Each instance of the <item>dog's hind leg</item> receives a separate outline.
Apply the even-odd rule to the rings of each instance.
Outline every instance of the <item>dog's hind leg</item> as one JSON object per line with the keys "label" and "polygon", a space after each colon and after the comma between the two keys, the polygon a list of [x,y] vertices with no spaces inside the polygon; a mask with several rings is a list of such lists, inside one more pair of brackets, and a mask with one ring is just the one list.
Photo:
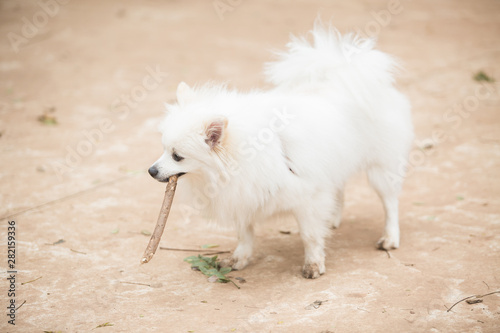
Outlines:
{"label": "dog's hind leg", "polygon": [[344,189],[342,188],[338,190],[337,189],[334,204],[334,209],[333,214],[330,221],[330,226],[335,229],[339,227],[341,223],[343,206],[344,202]]}
{"label": "dog's hind leg", "polygon": [[386,218],[384,231],[382,236],[377,243],[378,248],[386,250],[395,249],[399,247],[400,239],[398,208],[399,203],[398,198],[401,188],[403,178],[398,176],[390,171],[379,166],[374,166],[368,170],[368,177],[371,184],[378,194],[383,203],[385,211],[385,218]]}
{"label": "dog's hind leg", "polygon": [[220,266],[223,267],[231,267],[236,270],[242,269],[248,265],[251,256],[253,251],[254,227],[252,223],[248,223],[250,224],[241,225],[238,231],[238,243],[237,247],[231,257],[225,259],[221,261]]}
{"label": "dog's hind leg", "polygon": [[330,229],[329,227],[333,202],[331,195],[316,195],[305,202],[293,211],[299,225],[301,237],[303,241],[305,254],[305,261],[302,271],[302,275],[307,278],[318,278],[321,274],[325,273],[325,238],[329,233]]}

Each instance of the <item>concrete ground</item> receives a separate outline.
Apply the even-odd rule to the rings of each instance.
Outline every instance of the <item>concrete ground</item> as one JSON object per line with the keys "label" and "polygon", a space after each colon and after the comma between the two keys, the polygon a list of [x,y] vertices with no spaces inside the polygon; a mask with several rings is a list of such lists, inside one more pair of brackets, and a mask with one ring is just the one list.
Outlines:
{"label": "concrete ground", "polygon": [[[500,293],[484,296],[480,304],[462,302],[448,310],[456,302],[468,296],[500,291],[500,99],[498,83],[473,78],[480,71],[494,79],[500,79],[500,2],[492,0],[473,1],[367,1],[182,1],[4,0],[0,2],[0,197],[2,272],[1,307],[8,307],[7,221],[16,222],[16,326],[8,324],[6,314],[0,317],[1,332],[496,332],[500,331]],[[172,101],[178,82],[229,81],[229,85],[243,90],[266,87],[261,74],[262,64],[272,59],[269,50],[283,47],[291,33],[300,34],[310,29],[318,13],[345,32],[353,29],[364,35],[378,36],[378,48],[399,57],[405,69],[398,77],[398,86],[412,101],[416,138],[401,202],[401,249],[388,253],[374,249],[384,223],[382,206],[362,175],[348,185],[342,225],[327,242],[327,273],[317,280],[306,280],[299,274],[304,253],[296,224],[290,220],[273,220],[258,226],[255,258],[247,268],[229,275],[246,279],[239,290],[232,284],[209,283],[203,275],[190,269],[183,259],[194,253],[160,250],[149,264],[139,264],[162,202],[164,187],[144,172],[162,151],[156,126],[162,114],[163,101]],[[188,215],[176,201],[160,246],[196,249],[205,244],[219,244],[211,250],[232,250],[237,242],[233,233],[210,228],[203,219]],[[307,306],[316,300],[326,301],[317,308]]]}

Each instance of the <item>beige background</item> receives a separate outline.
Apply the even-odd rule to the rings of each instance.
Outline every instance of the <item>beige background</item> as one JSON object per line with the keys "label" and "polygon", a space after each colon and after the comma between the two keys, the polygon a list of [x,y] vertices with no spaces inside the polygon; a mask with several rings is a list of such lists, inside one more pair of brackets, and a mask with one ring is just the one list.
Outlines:
{"label": "beige background", "polygon": [[[481,84],[472,78],[480,70],[500,80],[500,2],[492,1],[388,1],[224,1],[227,11],[218,13],[210,1],[70,1],[66,4],[45,0],[46,10],[36,1],[0,1],[0,214],[17,222],[17,304],[27,301],[17,312],[17,327],[7,326],[5,315],[1,315],[0,332],[88,332],[107,321],[115,326],[97,328],[97,332],[496,332],[500,326],[500,294],[488,296],[479,304],[460,303],[449,313],[446,307],[467,296],[500,290],[500,108],[499,83]],[[245,270],[230,275],[248,280],[239,290],[229,284],[212,284],[182,261],[189,253],[160,250],[149,264],[140,266],[138,262],[149,239],[140,231],[153,229],[165,189],[144,172],[162,151],[156,127],[165,102],[173,99],[177,82],[229,81],[229,85],[243,90],[266,87],[261,74],[262,64],[272,59],[269,50],[283,47],[291,33],[300,34],[310,29],[318,13],[344,32],[353,29],[379,38],[378,48],[399,57],[405,69],[398,78],[399,88],[411,98],[416,134],[409,175],[401,198],[402,247],[389,255],[374,248],[383,224],[382,206],[362,175],[351,182],[347,190],[343,224],[328,241],[327,273],[318,280],[304,280],[299,273],[304,251],[294,221],[272,221],[259,226],[255,259]],[[204,220],[194,217],[188,221],[185,210],[175,203],[161,246],[198,249],[202,244],[218,244],[220,250],[232,250],[237,241],[232,233],[209,228]],[[5,253],[7,218],[1,219],[1,253]],[[57,125],[44,124],[36,119],[44,113],[57,119]],[[7,306],[6,280],[0,285],[2,309]],[[315,300],[329,300],[317,309],[304,309]],[[157,82],[146,77],[155,70]],[[48,246],[62,238],[66,242]],[[6,260],[1,259],[4,277]]]}

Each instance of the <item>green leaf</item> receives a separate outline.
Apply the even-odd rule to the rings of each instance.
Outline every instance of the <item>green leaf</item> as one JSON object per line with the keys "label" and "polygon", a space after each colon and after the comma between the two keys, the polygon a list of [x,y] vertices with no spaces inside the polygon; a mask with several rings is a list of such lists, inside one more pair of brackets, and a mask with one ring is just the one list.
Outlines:
{"label": "green leaf", "polygon": [[482,71],[480,71],[476,73],[473,78],[474,78],[475,81],[482,82],[482,81],[491,83],[495,81],[492,77],[488,76],[487,74]]}
{"label": "green leaf", "polygon": [[198,256],[190,256],[185,258],[184,257],[184,261],[189,262],[187,263],[191,263],[193,261],[198,259]]}
{"label": "green leaf", "polygon": [[204,249],[214,248],[220,246],[217,244],[205,244],[200,247]]}
{"label": "green leaf", "polygon": [[231,272],[232,271],[231,267],[224,267],[220,269],[220,273],[224,275],[225,275]]}
{"label": "green leaf", "polygon": [[205,275],[209,277],[215,276],[218,280],[216,281],[222,283],[232,282],[239,290],[239,287],[230,279],[225,275],[232,271],[230,267],[225,267],[221,268],[219,265],[217,256],[210,257],[205,257],[200,255],[196,256],[189,256],[183,260],[191,264],[191,267],[195,267],[199,270]]}
{"label": "green leaf", "polygon": [[142,234],[146,236],[150,236],[151,234],[151,232],[147,230],[141,230],[141,234]]}
{"label": "green leaf", "polygon": [[57,120],[54,116],[46,114],[43,114],[37,118],[39,122],[40,122],[45,125],[56,125],[58,124]]}
{"label": "green leaf", "polygon": [[108,322],[101,324],[102,325],[98,325],[97,327],[94,328],[98,328],[110,326],[114,326],[115,325]]}

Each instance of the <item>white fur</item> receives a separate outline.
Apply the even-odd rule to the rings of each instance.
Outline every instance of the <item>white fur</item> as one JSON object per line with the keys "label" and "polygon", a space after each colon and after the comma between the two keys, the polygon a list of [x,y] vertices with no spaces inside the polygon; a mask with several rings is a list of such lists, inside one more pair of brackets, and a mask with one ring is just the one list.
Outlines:
{"label": "white fur", "polygon": [[[161,127],[165,152],[153,166],[159,173],[154,177],[163,182],[171,175],[183,173],[181,187],[189,187],[193,193],[191,207],[223,225],[233,227],[238,231],[239,243],[233,255],[224,263],[239,269],[245,267],[252,254],[254,223],[276,213],[291,212],[297,218],[305,250],[304,276],[314,278],[325,272],[324,241],[331,228],[340,225],[344,186],[349,177],[360,170],[366,170],[371,183],[383,201],[386,213],[386,226],[378,247],[390,249],[399,247],[398,200],[407,156],[413,137],[409,102],[393,85],[394,59],[374,48],[374,42],[351,35],[341,36],[335,29],[317,24],[312,31],[313,43],[295,37],[288,45],[288,52],[281,54],[279,61],[266,65],[267,79],[276,85],[275,89],[266,92],[256,91],[244,94],[216,85],[207,85],[192,89],[182,82],[178,89],[178,104],[168,106],[167,116]],[[171,157],[174,150],[183,160],[177,162]]]}

